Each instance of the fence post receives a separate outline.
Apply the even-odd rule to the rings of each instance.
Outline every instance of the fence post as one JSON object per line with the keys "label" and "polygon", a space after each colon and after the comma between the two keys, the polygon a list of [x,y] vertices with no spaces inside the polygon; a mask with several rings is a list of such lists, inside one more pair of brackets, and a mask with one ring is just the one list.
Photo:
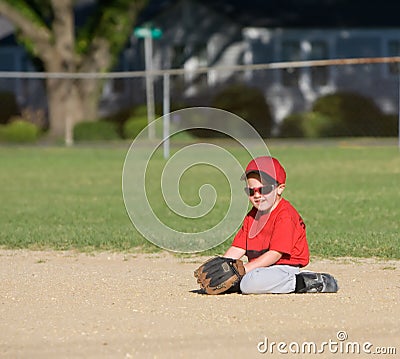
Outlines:
{"label": "fence post", "polygon": [[164,159],[168,159],[170,155],[170,141],[169,137],[170,133],[170,78],[168,73],[164,73],[163,78],[163,149]]}
{"label": "fence post", "polygon": [[153,76],[152,72],[153,68],[152,51],[152,43],[153,39],[150,37],[144,37],[145,53],[145,57],[146,79],[146,93],[147,105],[148,125],[152,124],[148,128],[148,135],[150,140],[155,140],[155,131],[153,122],[155,117],[154,112],[155,114],[154,105],[154,91]]}
{"label": "fence post", "polygon": [[[65,114],[65,144],[68,148],[69,147],[73,146],[74,142],[73,133],[74,126],[72,113],[73,109],[71,108],[71,104],[69,99],[66,99],[67,103],[67,110]],[[72,81],[74,80],[68,79],[64,79],[65,82],[66,80],[69,88],[68,92],[71,93]]]}

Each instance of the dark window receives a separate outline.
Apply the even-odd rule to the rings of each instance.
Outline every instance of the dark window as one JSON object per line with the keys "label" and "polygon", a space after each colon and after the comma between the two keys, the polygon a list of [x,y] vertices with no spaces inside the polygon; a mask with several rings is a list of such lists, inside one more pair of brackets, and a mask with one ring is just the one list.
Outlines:
{"label": "dark window", "polygon": [[[301,61],[301,49],[299,41],[284,41],[282,44],[282,61],[286,62],[297,61]],[[288,68],[282,70],[282,82],[284,86],[298,86],[299,77],[300,73],[300,68]]]}
{"label": "dark window", "polygon": [[183,45],[175,45],[173,48],[171,60],[171,67],[174,68],[182,68],[184,64],[185,60],[185,46]]}
{"label": "dark window", "polygon": [[[328,81],[328,66],[311,66],[311,77],[312,85],[317,87],[327,85]],[[311,41],[311,51],[309,56],[309,60],[321,60],[328,59],[329,57],[327,44],[322,41]]]}
{"label": "dark window", "polygon": [[[388,44],[388,51],[389,57],[400,56],[400,40],[390,40]],[[400,64],[398,63],[388,63],[389,71],[392,74],[399,74],[400,72]]]}

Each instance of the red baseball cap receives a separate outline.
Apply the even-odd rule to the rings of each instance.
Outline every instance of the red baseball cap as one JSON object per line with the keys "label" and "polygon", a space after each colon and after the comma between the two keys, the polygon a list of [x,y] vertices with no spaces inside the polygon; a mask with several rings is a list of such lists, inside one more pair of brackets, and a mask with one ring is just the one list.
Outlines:
{"label": "red baseball cap", "polygon": [[270,177],[275,180],[280,184],[284,184],[286,181],[286,173],[284,169],[280,163],[277,159],[269,156],[262,156],[256,158],[249,162],[244,173],[240,179],[245,180],[247,175],[252,172],[259,172],[267,174]]}

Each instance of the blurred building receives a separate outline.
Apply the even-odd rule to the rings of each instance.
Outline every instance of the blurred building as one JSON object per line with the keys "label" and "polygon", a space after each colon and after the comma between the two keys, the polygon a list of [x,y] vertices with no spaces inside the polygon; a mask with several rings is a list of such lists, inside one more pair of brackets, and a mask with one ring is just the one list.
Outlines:
{"label": "blurred building", "polygon": [[[258,87],[262,90],[274,113],[277,122],[291,112],[307,109],[318,96],[341,90],[357,92],[373,98],[385,112],[397,112],[398,106],[399,68],[396,64],[356,65],[294,68],[258,71],[210,70],[205,73],[196,73],[195,69],[202,67],[231,66],[306,60],[400,56],[400,3],[391,1],[327,0],[283,0],[278,2],[270,0],[227,1],[211,0],[159,0],[150,2],[141,15],[137,26],[148,26],[162,29],[162,37],[153,41],[153,69],[184,68],[186,73],[171,77],[171,101],[186,104],[207,105],[215,93],[231,83],[241,82]],[[104,89],[102,112],[108,112],[137,103],[145,103],[145,79],[127,79],[109,80]],[[6,20],[0,17],[0,71],[31,71],[35,68],[22,48],[17,45],[13,37],[13,26]],[[36,80],[0,79],[0,90],[13,90],[22,106],[42,104],[43,100],[41,82]],[[129,71],[144,70],[144,40],[132,35],[126,48],[121,55],[116,71]],[[161,103],[162,77],[155,79],[157,101]],[[86,1],[79,11],[86,12],[95,2]]]}

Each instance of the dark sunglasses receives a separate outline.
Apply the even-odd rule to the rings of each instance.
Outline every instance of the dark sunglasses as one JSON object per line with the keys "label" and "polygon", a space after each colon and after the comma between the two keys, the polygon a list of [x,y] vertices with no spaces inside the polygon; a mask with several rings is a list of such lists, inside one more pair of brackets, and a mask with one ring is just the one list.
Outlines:
{"label": "dark sunglasses", "polygon": [[249,196],[254,196],[254,195],[257,191],[260,195],[264,195],[268,194],[273,191],[276,187],[277,186],[273,184],[271,185],[267,185],[260,187],[253,188],[247,187],[244,188],[245,193]]}

